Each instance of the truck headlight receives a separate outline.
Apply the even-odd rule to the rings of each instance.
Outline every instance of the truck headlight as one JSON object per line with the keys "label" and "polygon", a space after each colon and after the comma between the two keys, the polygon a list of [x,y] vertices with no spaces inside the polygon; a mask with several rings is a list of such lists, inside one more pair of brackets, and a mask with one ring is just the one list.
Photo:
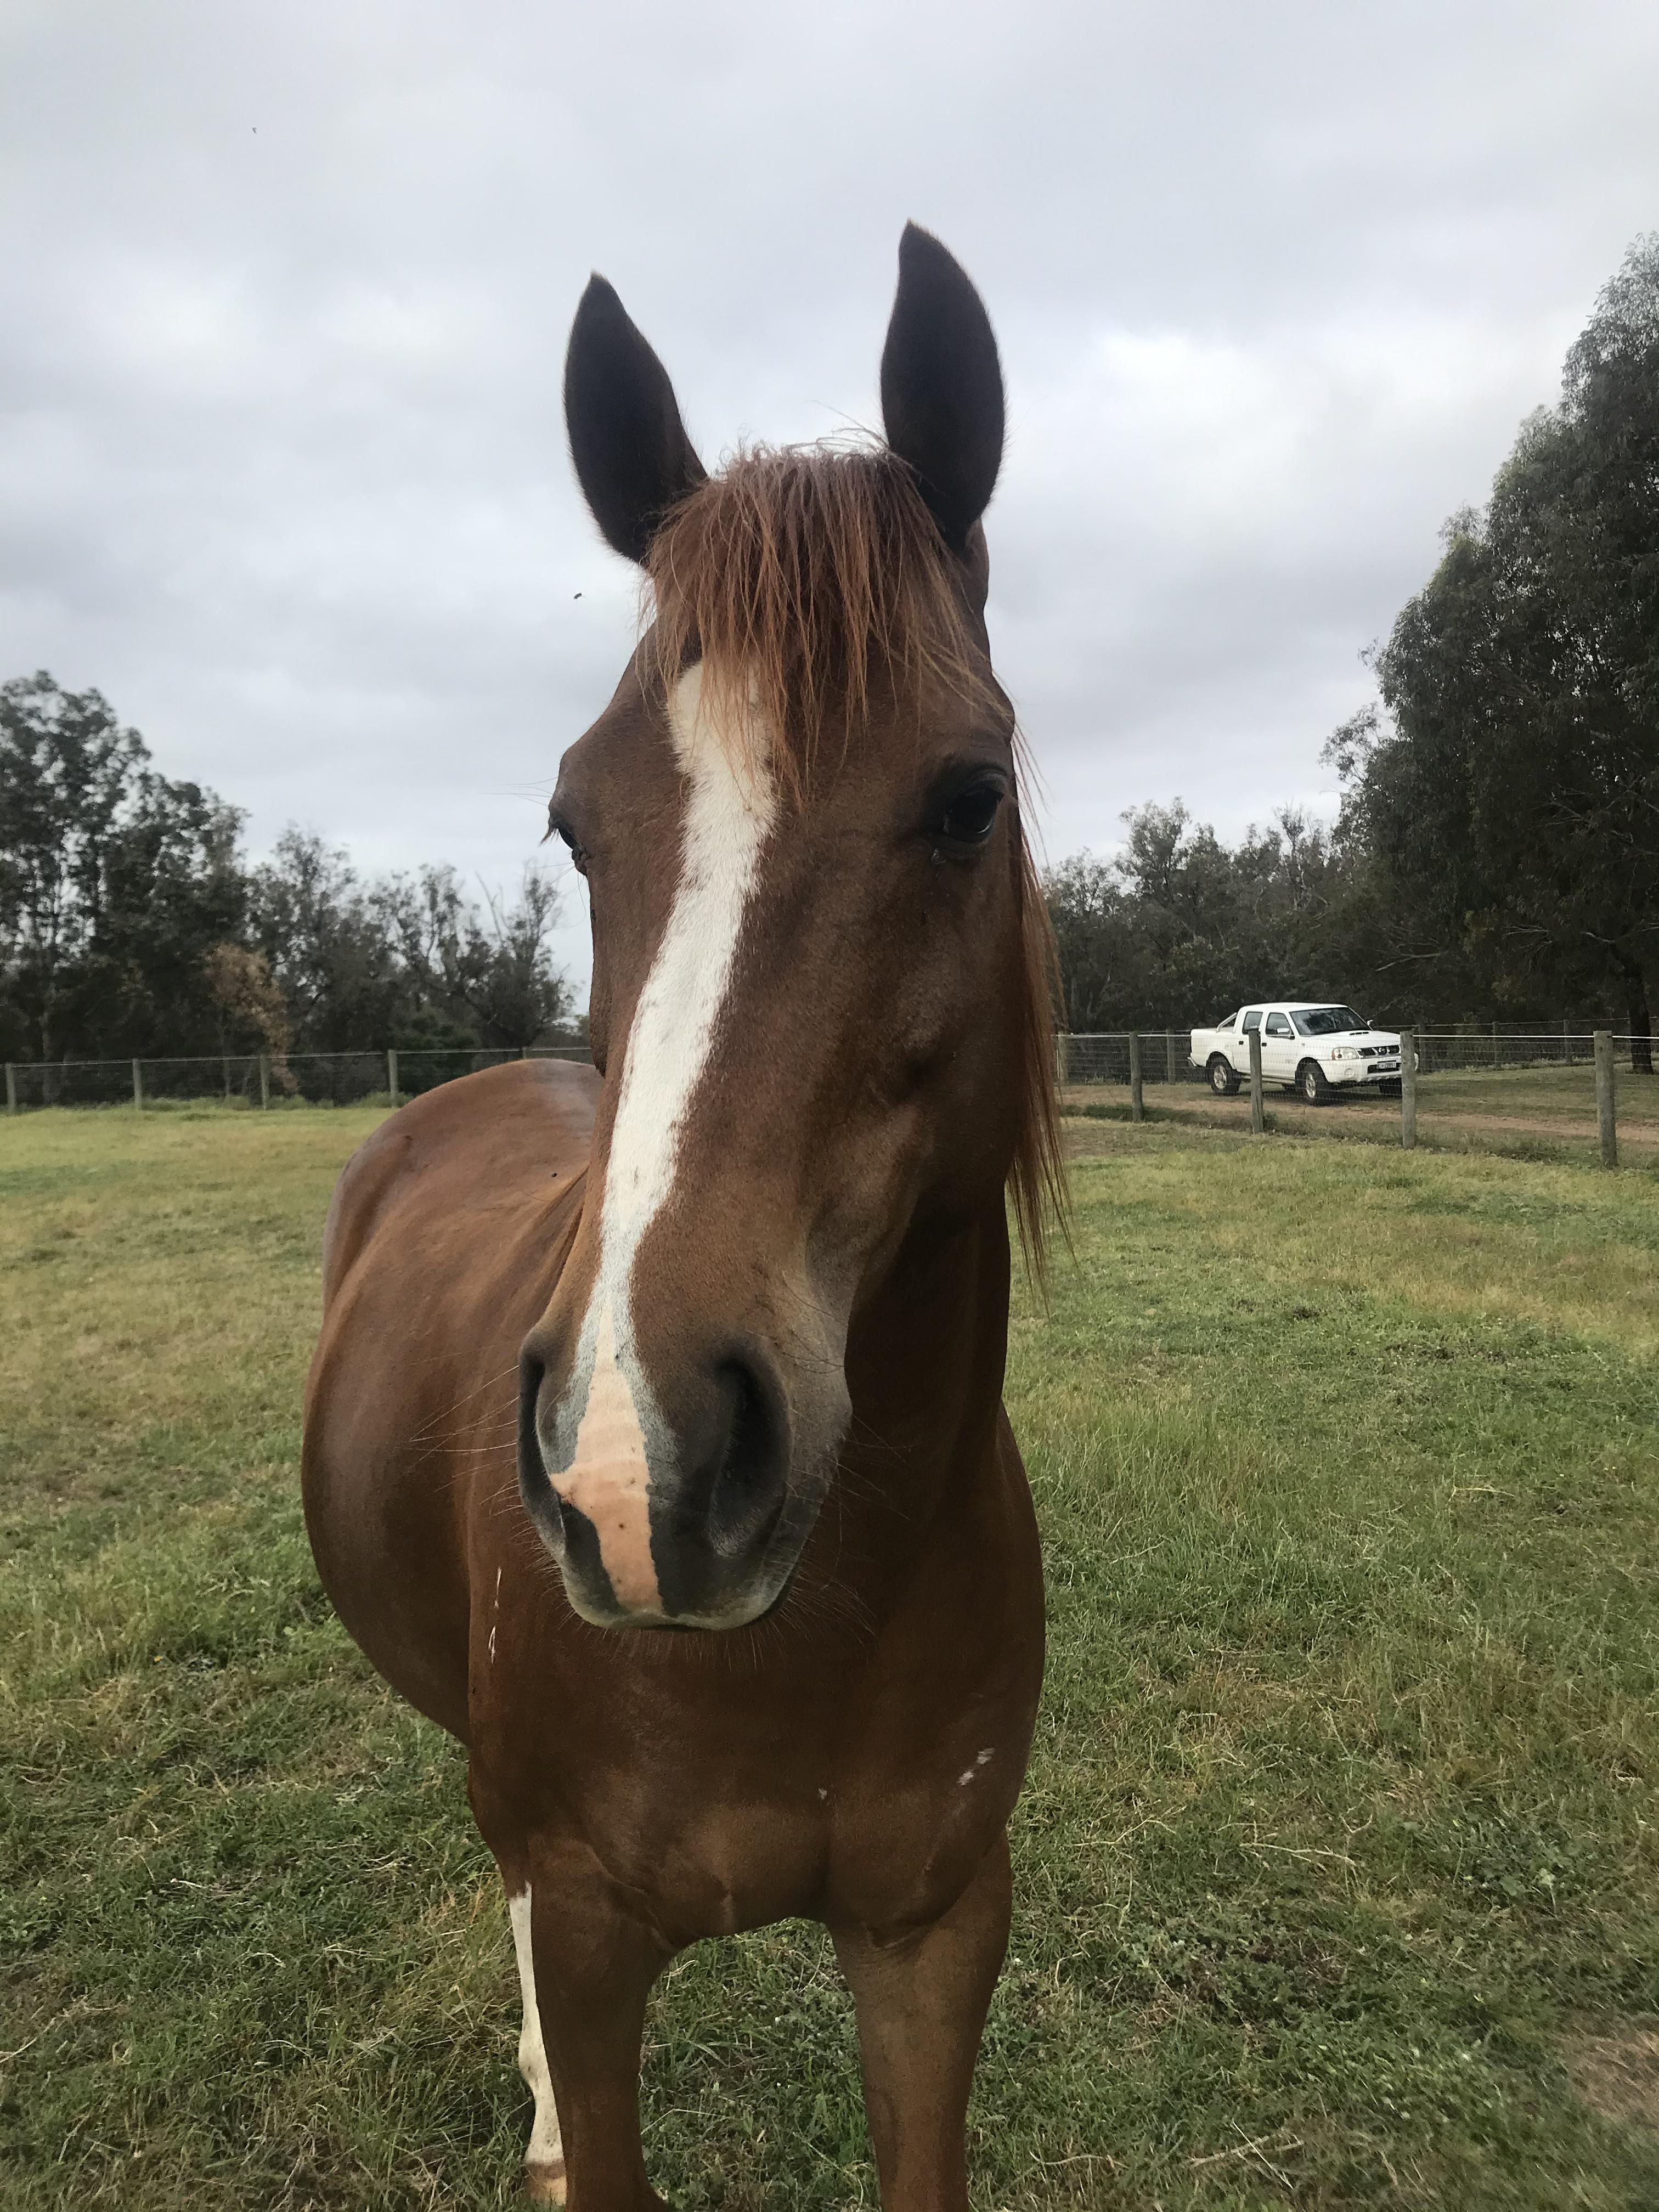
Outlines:
{"label": "truck headlight", "polygon": [[1334,1060],[1357,1060],[1361,1056],[1358,1048],[1338,1046],[1330,1048],[1329,1057]]}

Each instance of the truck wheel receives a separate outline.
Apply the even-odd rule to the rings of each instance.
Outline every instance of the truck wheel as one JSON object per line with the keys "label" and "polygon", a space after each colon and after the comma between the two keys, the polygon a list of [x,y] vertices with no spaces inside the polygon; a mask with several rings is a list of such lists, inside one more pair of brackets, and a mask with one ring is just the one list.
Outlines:
{"label": "truck wheel", "polygon": [[1230,1097],[1239,1090],[1239,1077],[1224,1055],[1216,1054],[1208,1061],[1208,1078],[1212,1090],[1218,1097]]}
{"label": "truck wheel", "polygon": [[1310,1060],[1302,1062],[1297,1073],[1297,1087],[1303,1097],[1310,1104],[1321,1105],[1329,1102],[1332,1091],[1317,1064]]}

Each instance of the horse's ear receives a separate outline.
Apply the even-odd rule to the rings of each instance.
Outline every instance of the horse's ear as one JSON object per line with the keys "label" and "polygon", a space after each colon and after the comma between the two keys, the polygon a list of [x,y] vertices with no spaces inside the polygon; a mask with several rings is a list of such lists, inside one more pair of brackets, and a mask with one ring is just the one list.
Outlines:
{"label": "horse's ear", "polygon": [[974,286],[956,260],[932,234],[909,222],[900,242],[898,288],[882,357],[880,388],[885,431],[890,447],[915,470],[920,489],[951,548],[965,556],[969,534],[990,500],[1000,464],[1004,431],[1004,395],[996,343],[988,314]]}
{"label": "horse's ear", "polygon": [[658,526],[666,511],[705,478],[705,471],[685,432],[668,374],[608,283],[595,274],[582,295],[573,325],[565,365],[564,404],[572,458],[585,497],[603,535],[617,551],[642,565]]}

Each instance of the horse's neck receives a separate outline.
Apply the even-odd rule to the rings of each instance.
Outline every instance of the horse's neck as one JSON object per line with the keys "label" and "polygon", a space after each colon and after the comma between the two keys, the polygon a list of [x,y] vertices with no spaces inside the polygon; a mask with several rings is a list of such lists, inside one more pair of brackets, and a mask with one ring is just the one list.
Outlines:
{"label": "horse's neck", "polygon": [[1006,1217],[1000,1205],[995,1213],[957,1231],[919,1230],[908,1240],[884,1285],[856,1316],[848,1340],[847,1369],[853,1413],[843,1461],[858,1488],[871,1487],[899,1510],[896,1525],[917,1536],[965,1482],[973,1481],[994,1454],[1006,1350],[1011,1261]]}

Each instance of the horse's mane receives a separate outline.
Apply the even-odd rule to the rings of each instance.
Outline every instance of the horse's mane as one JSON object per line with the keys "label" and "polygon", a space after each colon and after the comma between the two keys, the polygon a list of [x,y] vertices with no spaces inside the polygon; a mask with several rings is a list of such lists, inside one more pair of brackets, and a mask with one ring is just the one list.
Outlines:
{"label": "horse's mane", "polygon": [[[991,696],[988,666],[970,633],[954,563],[908,465],[880,444],[836,442],[800,448],[742,450],[719,475],[704,480],[672,510],[653,538],[647,563],[655,621],[652,642],[659,670],[673,672],[700,659],[706,700],[727,731],[769,730],[783,737],[773,764],[797,798],[829,727],[848,734],[866,714],[874,684],[905,699],[941,684],[971,700]],[[1047,1224],[1064,1206],[1054,1049],[1055,947],[1030,844],[1016,811],[1017,887],[1023,943],[1019,1131],[1009,1183],[1027,1261],[1040,1280],[1044,1272]]]}

